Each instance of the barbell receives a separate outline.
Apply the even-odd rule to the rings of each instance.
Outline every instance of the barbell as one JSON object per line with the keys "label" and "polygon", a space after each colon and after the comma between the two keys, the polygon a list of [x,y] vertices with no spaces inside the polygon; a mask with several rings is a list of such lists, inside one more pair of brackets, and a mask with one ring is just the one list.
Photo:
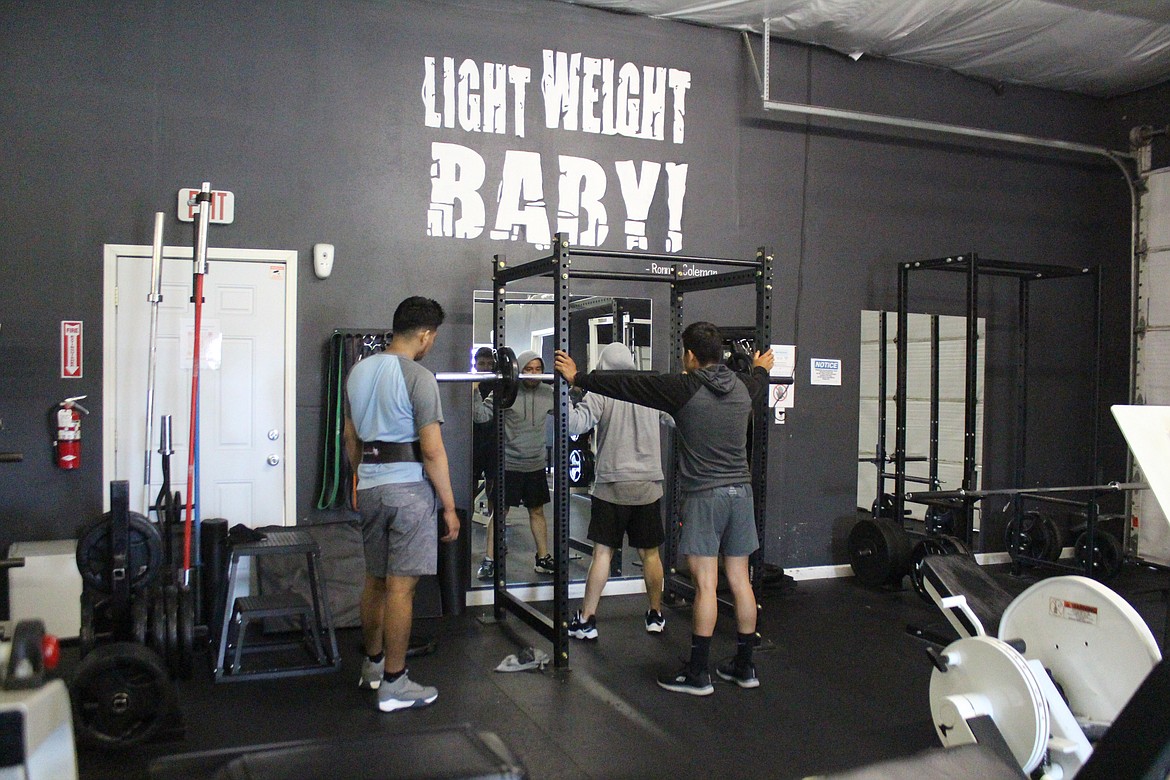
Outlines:
{"label": "barbell", "polygon": [[[496,403],[502,408],[510,408],[514,403],[518,393],[520,381],[552,382],[559,375],[554,373],[522,374],[522,367],[517,365],[516,356],[511,348],[506,346],[493,351],[497,370],[493,372],[435,372],[435,379],[441,383],[476,382],[497,382]],[[794,380],[790,377],[771,376],[768,384],[792,384]],[[732,366],[736,370],[743,370],[736,367]],[[747,370],[751,368],[749,362]]]}
{"label": "barbell", "polygon": [[[502,408],[510,408],[515,402],[519,388],[521,367],[517,365],[515,354],[510,347],[503,347],[493,351],[496,365],[496,372],[436,372],[435,377],[438,382],[472,382],[495,381],[497,390],[495,402]],[[552,382],[557,375],[552,373],[526,374],[521,379]]]}

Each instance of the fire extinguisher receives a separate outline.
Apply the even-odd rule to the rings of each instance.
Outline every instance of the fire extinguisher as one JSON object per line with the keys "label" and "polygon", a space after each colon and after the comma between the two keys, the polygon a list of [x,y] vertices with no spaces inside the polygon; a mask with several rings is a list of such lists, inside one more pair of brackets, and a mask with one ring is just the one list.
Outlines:
{"label": "fire extinguisher", "polygon": [[56,448],[56,463],[59,468],[67,470],[78,469],[81,464],[81,415],[90,413],[78,401],[88,396],[81,396],[67,398],[59,404],[60,407],[57,412],[57,437],[54,443]]}

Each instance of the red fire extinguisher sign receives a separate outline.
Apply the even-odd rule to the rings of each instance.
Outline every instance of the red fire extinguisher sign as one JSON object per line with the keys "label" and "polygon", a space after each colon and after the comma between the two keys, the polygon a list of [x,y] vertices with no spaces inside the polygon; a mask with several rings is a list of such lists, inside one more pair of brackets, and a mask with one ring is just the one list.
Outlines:
{"label": "red fire extinguisher sign", "polygon": [[83,330],[83,321],[61,321],[61,378],[83,378],[82,342]]}

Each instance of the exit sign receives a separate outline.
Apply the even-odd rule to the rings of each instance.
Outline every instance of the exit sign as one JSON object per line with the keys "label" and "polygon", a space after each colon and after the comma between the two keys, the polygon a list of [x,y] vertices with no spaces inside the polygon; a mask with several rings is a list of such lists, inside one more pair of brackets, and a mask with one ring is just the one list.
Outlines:
{"label": "exit sign", "polygon": [[[229,191],[211,190],[210,195],[210,223],[227,224],[234,222],[234,194]],[[196,208],[193,202],[194,197],[199,194],[200,189],[185,188],[178,191],[178,204],[177,213],[180,221],[193,222]]]}

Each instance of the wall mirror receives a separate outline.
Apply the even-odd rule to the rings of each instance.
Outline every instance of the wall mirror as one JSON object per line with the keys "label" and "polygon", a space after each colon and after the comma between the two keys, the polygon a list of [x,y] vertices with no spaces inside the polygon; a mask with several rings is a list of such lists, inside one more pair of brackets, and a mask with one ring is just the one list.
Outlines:
{"label": "wall mirror", "polygon": [[[588,369],[595,368],[601,348],[617,340],[629,346],[638,369],[652,369],[651,339],[652,303],[649,299],[573,294],[570,306],[570,354]],[[523,352],[532,351],[543,360],[543,373],[551,373],[555,337],[552,293],[507,291],[505,343],[519,357]],[[489,522],[502,515],[492,506],[485,478],[484,460],[487,447],[491,447],[492,423],[474,423],[476,396],[482,398],[491,390],[483,385],[472,390],[473,421],[472,454],[473,503],[470,527],[472,589],[491,589],[490,567],[484,567],[489,538]],[[535,523],[528,508],[519,505],[506,511],[507,567],[508,584],[551,585],[553,575],[536,570],[537,546],[535,530],[542,526],[538,516]],[[570,489],[570,582],[583,582],[588,570],[592,545],[587,538],[590,510],[589,485],[583,482]],[[468,353],[469,370],[477,370],[475,356],[481,348],[494,346],[494,310],[491,290],[476,290],[473,305],[473,341]],[[545,548],[551,552],[554,519],[551,498],[553,487],[553,418],[547,415],[544,427],[544,476],[551,500],[543,508]],[[615,558],[610,580],[642,580],[637,553],[627,547]]]}
{"label": "wall mirror", "polygon": [[[907,491],[943,490],[962,488],[965,402],[966,324],[965,317],[908,313],[907,408]],[[897,312],[861,311],[857,502],[858,512],[873,513],[880,502],[892,503],[896,423],[897,359]],[[976,413],[976,464],[982,464],[983,432],[983,378],[986,320],[978,319]],[[925,505],[912,502],[905,504],[913,520],[923,521]],[[931,453],[931,427],[937,429],[937,448]],[[978,503],[973,526],[977,531],[980,519]]]}

